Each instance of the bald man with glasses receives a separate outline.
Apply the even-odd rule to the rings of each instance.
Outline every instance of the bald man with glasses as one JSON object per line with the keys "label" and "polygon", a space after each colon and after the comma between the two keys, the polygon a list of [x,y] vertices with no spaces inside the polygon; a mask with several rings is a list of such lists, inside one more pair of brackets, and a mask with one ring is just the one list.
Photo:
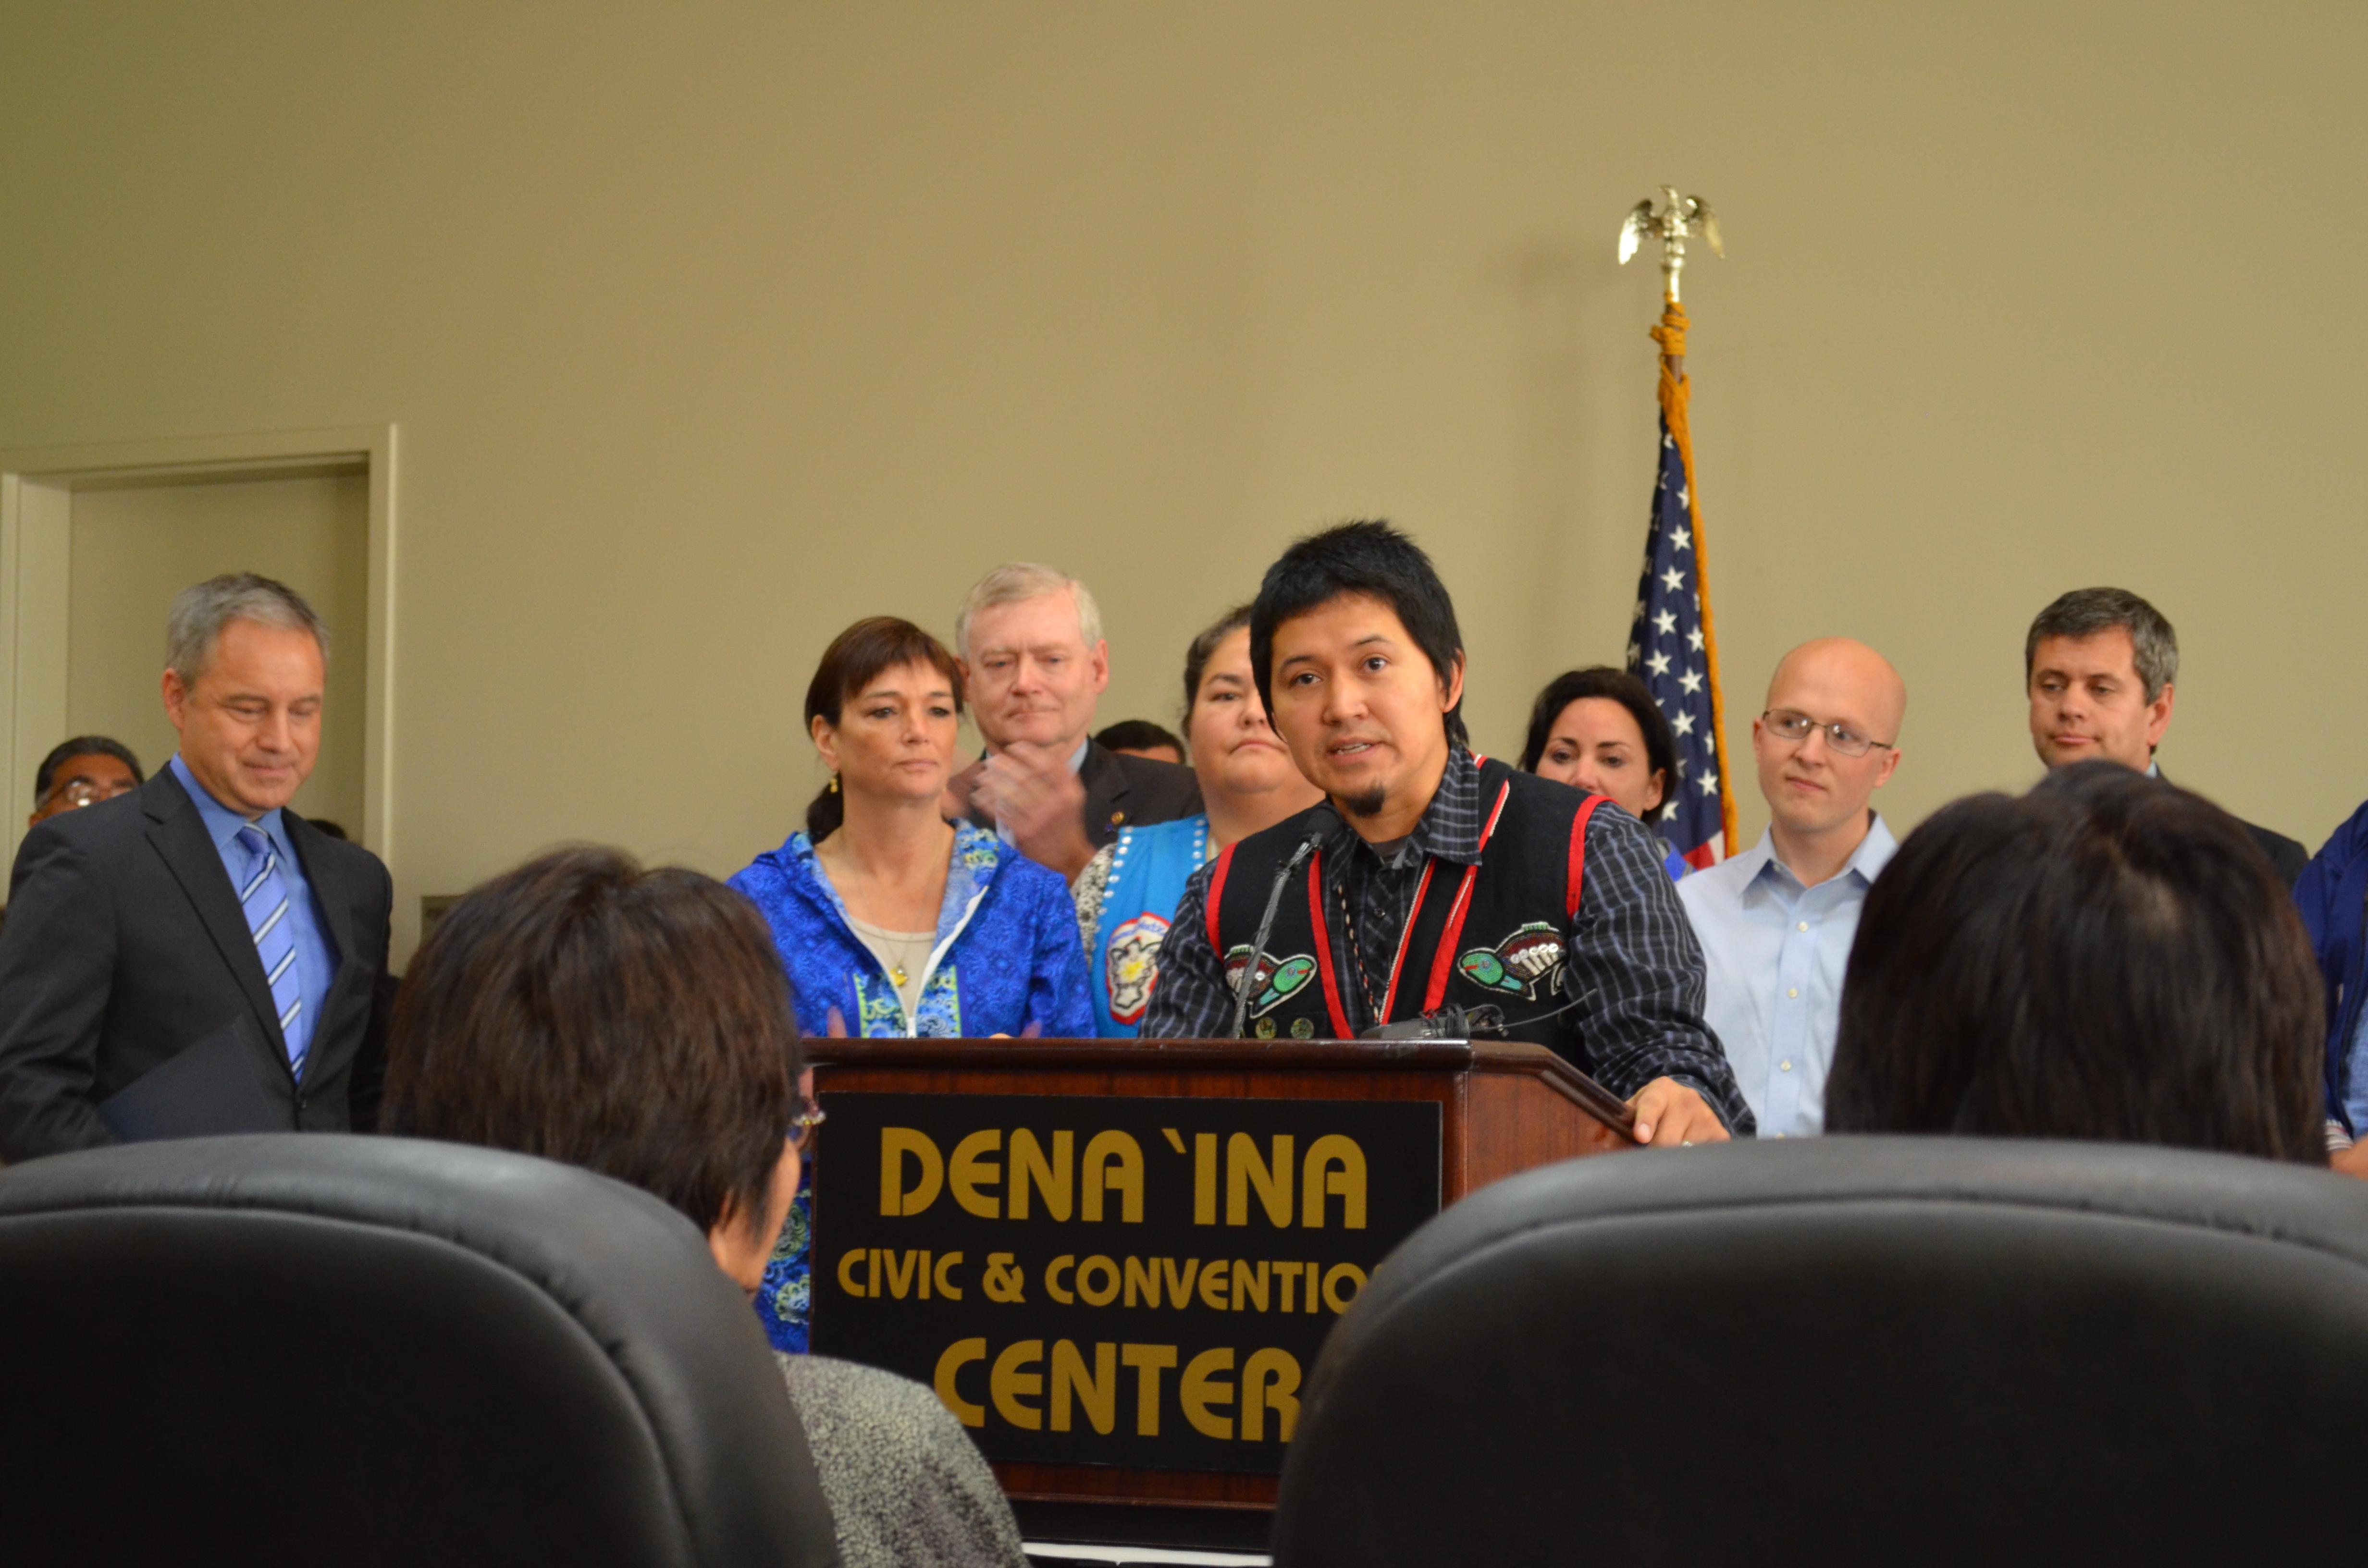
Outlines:
{"label": "bald man with glasses", "polygon": [[1763,1138],[1813,1135],[1822,1131],[1825,1083],[1832,1057],[1843,978],[1866,893],[1897,846],[1869,800],[1896,771],[1907,693],[1897,672],[1873,649],[1849,639],[1823,639],[1797,647],[1781,661],[1751,733],[1759,787],[1770,811],[1770,825],[1752,850],[1683,879],[1677,890],[1707,957],[1707,1020],[1721,1041]]}

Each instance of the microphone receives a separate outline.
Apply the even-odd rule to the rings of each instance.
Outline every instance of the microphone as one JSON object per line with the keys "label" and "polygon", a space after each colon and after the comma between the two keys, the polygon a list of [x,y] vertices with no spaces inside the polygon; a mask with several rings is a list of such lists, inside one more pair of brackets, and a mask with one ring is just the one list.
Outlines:
{"label": "microphone", "polygon": [[1406,1020],[1372,1026],[1359,1034],[1360,1040],[1467,1040],[1502,1038],[1507,1028],[1502,1009],[1493,1003],[1482,1003],[1468,1008],[1459,1004],[1449,1004]]}
{"label": "microphone", "polygon": [[[1285,888],[1292,873],[1342,825],[1342,818],[1327,801],[1312,808],[1302,841],[1275,874],[1247,965],[1239,981],[1230,1038],[1246,1038],[1245,1025],[1251,996],[1258,983],[1259,969]],[[1325,941],[1325,933],[1319,926],[1315,939]]]}
{"label": "microphone", "polygon": [[1550,1020],[1585,1004],[1600,994],[1595,987],[1580,994],[1577,971],[1565,962],[1557,989],[1569,999],[1548,1012],[1508,1022],[1501,1007],[1487,1002],[1470,1006],[1452,1003],[1397,1023],[1375,1025],[1360,1033],[1359,1039],[1398,1040],[1465,1040],[1503,1038],[1513,1025],[1523,1027]]}

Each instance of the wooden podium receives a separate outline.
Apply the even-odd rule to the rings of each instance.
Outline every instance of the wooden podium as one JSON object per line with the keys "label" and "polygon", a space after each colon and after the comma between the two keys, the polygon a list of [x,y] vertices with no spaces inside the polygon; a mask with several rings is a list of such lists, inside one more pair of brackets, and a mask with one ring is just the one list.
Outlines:
{"label": "wooden podium", "polygon": [[[851,1108],[860,1096],[1031,1096],[1041,1111],[1045,1096],[1144,1097],[1167,1102],[1357,1102],[1436,1106],[1439,1167],[1434,1193],[1440,1208],[1495,1180],[1546,1163],[1632,1148],[1629,1111],[1618,1098],[1543,1046],[1492,1041],[871,1040],[809,1040],[817,1095],[833,1119],[820,1129],[814,1252],[817,1350],[829,1353],[830,1313],[862,1311],[833,1301],[833,1281],[862,1287],[865,1264],[834,1244],[834,1212],[870,1221],[872,1187],[833,1207],[824,1177],[837,1159],[868,1177],[879,1163],[852,1129],[835,1145],[833,1131],[850,1122],[832,1103]],[[1261,1550],[1278,1489],[1278,1475],[1002,1460],[994,1468],[1030,1538]],[[1306,1201],[1320,1222],[1322,1198],[1311,1152]],[[1153,1134],[1145,1132],[1135,1181],[1140,1194],[1142,1160],[1163,1157]],[[1315,1263],[1307,1266],[1306,1311],[1317,1312]],[[1293,1158],[1287,1136],[1274,1163],[1278,1170]],[[1019,1144],[1009,1146],[1014,1183],[1019,1183]],[[1213,1158],[1202,1201],[1214,1203]],[[939,1394],[954,1386],[939,1363]],[[872,1248],[868,1267],[877,1270],[883,1252]],[[1286,1171],[1282,1210],[1292,1208]],[[1262,1305],[1267,1266],[1258,1265]],[[1186,1142],[1167,1131],[1178,1157]],[[981,1439],[995,1459],[991,1432]],[[1286,1284],[1282,1310],[1293,1311]]]}

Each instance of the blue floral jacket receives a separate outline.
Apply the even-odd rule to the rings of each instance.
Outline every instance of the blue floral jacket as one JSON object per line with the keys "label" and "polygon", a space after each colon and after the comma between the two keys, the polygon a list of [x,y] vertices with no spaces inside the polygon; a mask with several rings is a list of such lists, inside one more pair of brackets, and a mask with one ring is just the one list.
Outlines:
{"label": "blue floral jacket", "polygon": [[[863,1037],[982,1037],[1002,1034],[1090,1040],[1096,1033],[1074,906],[1063,878],[1000,843],[995,835],[965,823],[958,824],[934,946],[915,1014],[909,1018],[895,986],[849,925],[843,902],[816,861],[809,836],[801,831],[729,880],[765,914],[791,982],[801,1032],[817,1036],[836,1032]],[[793,1353],[807,1349],[810,1295],[811,1185],[803,1181],[757,1298],[759,1315],[775,1347]]]}

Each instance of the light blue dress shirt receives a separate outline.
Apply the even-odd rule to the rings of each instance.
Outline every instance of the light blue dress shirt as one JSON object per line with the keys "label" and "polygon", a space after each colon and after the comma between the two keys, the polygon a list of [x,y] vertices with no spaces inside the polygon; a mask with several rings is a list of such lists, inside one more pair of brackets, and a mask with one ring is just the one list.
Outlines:
{"label": "light blue dress shirt", "polygon": [[[298,974],[303,1006],[287,1043],[292,1057],[306,1049],[335,973],[337,960],[303,867],[289,837],[281,811],[276,808],[254,822],[278,851],[280,873],[287,887]],[[217,801],[196,778],[176,753],[168,765],[196,806],[220,856],[235,895],[248,870],[250,857],[234,840],[249,820]]]}
{"label": "light blue dress shirt", "polygon": [[1825,1085],[1831,1064],[1846,966],[1868,890],[1896,850],[1896,841],[1876,814],[1864,839],[1839,873],[1810,889],[1776,858],[1767,831],[1754,849],[1680,880],[1676,888],[1707,958],[1706,1018],[1719,1039],[1763,1138],[1814,1135],[1822,1131]]}
{"label": "light blue dress shirt", "polygon": [[2351,1119],[2356,1138],[2368,1138],[2368,1006],[2362,1006],[2355,1022],[2353,1036],[2348,1049],[2349,1060],[2348,1096],[2346,1108]]}

